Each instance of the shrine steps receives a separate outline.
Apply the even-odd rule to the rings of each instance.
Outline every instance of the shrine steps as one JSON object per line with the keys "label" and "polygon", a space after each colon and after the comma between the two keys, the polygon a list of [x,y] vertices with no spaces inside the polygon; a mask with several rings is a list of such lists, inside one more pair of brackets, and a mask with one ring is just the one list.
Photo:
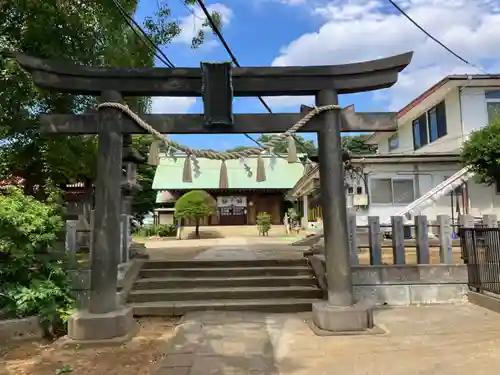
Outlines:
{"label": "shrine steps", "polygon": [[195,311],[211,310],[256,311],[274,313],[311,311],[313,302],[321,299],[322,295],[313,273],[305,259],[266,259],[262,260],[238,260],[230,261],[222,260],[146,262],[142,268],[132,290],[128,296],[128,304],[133,307],[135,316],[176,316]]}

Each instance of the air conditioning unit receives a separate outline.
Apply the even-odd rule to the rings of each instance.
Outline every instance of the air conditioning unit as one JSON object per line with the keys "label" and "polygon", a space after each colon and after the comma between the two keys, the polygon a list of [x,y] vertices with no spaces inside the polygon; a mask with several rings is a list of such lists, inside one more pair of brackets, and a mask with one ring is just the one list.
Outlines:
{"label": "air conditioning unit", "polygon": [[368,198],[367,194],[356,194],[354,195],[353,196],[353,206],[359,206],[357,207],[363,206],[361,207],[368,206]]}

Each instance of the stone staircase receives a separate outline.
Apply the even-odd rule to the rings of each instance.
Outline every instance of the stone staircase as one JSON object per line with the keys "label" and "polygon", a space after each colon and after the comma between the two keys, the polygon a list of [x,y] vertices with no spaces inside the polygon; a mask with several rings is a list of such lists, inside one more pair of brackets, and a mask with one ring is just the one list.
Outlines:
{"label": "stone staircase", "polygon": [[260,260],[204,260],[182,261],[147,261],[143,266],[128,298],[128,304],[133,306],[135,316],[179,316],[189,312],[211,310],[252,311],[269,312],[273,313],[311,311],[313,302],[321,299],[322,293],[311,269],[305,259],[262,259]]}

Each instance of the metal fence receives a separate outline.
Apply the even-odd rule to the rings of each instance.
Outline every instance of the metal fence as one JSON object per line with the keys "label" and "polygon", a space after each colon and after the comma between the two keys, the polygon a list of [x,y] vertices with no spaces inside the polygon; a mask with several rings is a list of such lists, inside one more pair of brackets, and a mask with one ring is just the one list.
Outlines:
{"label": "metal fence", "polygon": [[478,292],[488,292],[500,295],[500,228],[479,228],[461,228],[460,232],[461,238],[462,256],[468,268],[469,284],[470,288]]}

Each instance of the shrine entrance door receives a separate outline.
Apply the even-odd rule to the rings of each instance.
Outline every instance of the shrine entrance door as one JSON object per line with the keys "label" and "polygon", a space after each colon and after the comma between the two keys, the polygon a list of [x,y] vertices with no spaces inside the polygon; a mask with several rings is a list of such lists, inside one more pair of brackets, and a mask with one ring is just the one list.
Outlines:
{"label": "shrine entrance door", "polygon": [[246,197],[234,197],[226,196],[224,197],[218,197],[217,202],[217,212],[219,225],[247,225],[247,216]]}

